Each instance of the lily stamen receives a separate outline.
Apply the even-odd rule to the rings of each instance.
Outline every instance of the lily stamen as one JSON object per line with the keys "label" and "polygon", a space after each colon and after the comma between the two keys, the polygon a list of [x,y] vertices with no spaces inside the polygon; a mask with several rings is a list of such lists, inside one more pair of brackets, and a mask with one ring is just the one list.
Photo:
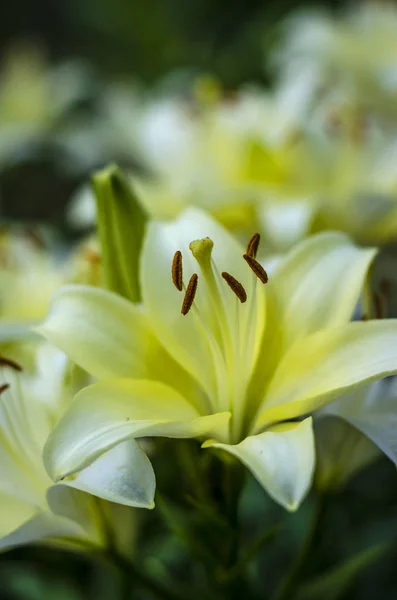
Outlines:
{"label": "lily stamen", "polygon": [[172,263],[172,280],[174,284],[178,291],[182,291],[183,287],[183,269],[182,258],[182,254],[179,250],[175,252]]}
{"label": "lily stamen", "polygon": [[247,298],[246,292],[243,286],[240,282],[227,272],[222,272],[221,274],[223,278],[241,302],[242,303],[246,302]]}
{"label": "lily stamen", "polygon": [[260,281],[265,285],[268,281],[268,276],[265,270],[262,266],[256,259],[251,256],[247,254],[244,254],[243,257],[253,272]]}
{"label": "lily stamen", "polygon": [[1,394],[7,390],[8,388],[9,390],[10,384],[6,383],[1,385],[0,386],[0,394]]}
{"label": "lily stamen", "polygon": [[182,306],[181,311],[181,315],[187,315],[191,308],[195,297],[198,283],[198,276],[195,272],[191,277],[187,286]]}
{"label": "lily stamen", "polygon": [[246,254],[252,258],[256,258],[256,257],[260,242],[260,235],[259,233],[255,233],[251,238],[248,243],[247,246]]}
{"label": "lily stamen", "polygon": [[3,356],[0,356],[0,367],[9,367],[16,371],[21,372],[23,371],[23,368],[15,361],[11,359],[9,359]]}

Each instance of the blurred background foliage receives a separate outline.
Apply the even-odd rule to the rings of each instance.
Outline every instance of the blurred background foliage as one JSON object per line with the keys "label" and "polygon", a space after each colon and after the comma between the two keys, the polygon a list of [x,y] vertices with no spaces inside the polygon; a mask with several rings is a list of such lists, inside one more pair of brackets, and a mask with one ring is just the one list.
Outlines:
{"label": "blurred background foliage", "polygon": [[[228,2],[224,0],[88,0],[14,0],[0,5],[0,45],[2,61],[6,61],[11,47],[18,43],[35,44],[52,65],[71,59],[86,60],[85,83],[92,81],[78,104],[72,106],[78,127],[80,115],[95,115],[100,109],[97,103],[103,84],[128,77],[150,86],[176,68],[214,73],[231,90],[245,82],[270,83],[271,75],[265,64],[266,53],[278,38],[282,21],[292,11],[308,7],[325,7],[332,12],[344,4],[330,0],[303,5],[295,0]],[[397,518],[397,480],[394,466],[384,458],[356,477],[341,491],[327,501],[318,535],[314,564],[308,564],[304,573],[307,578],[320,571],[325,564],[330,571],[330,582],[327,590],[305,589],[301,600],[320,597],[324,600],[364,600],[397,598],[396,548]],[[114,566],[90,558],[42,548],[22,548],[0,555],[0,598],[6,600],[79,600],[85,598],[106,600],[125,596],[123,577]],[[110,160],[123,160],[111,153],[80,162],[79,169],[71,168],[67,150],[43,138],[20,156],[18,161],[1,160],[0,177],[2,218],[33,221],[50,220],[70,235],[64,222],[64,209],[71,195],[92,171]],[[268,542],[252,566],[252,578],[258,582],[266,581],[266,587],[272,589],[289,564],[298,546],[313,508],[311,497],[307,500],[296,519],[287,515],[267,497],[251,478],[245,497],[242,516],[249,536],[253,537],[258,521],[264,531],[281,524],[276,546]],[[184,571],[188,549],[172,529],[164,529],[167,519],[154,518],[149,529],[144,528],[147,514],[143,514],[142,562],[155,574],[160,568],[158,557],[163,558],[171,575],[181,582],[189,578]],[[173,465],[163,462],[154,469],[170,481],[168,489],[179,488],[180,478]],[[358,563],[348,564],[344,576],[335,577],[334,571],[351,556],[359,556],[371,566],[364,573]],[[149,598],[138,586],[130,592],[132,598]],[[191,518],[191,509],[187,501],[185,518]],[[375,552],[369,555],[364,552],[374,548]],[[62,122],[53,125],[62,129]]]}
{"label": "blurred background foliage", "polygon": [[[127,77],[148,86],[155,86],[156,82],[171,73],[173,89],[177,88],[176,77],[180,77],[183,86],[183,69],[188,72],[209,73],[218,77],[226,89],[232,90],[242,83],[267,83],[272,79],[266,61],[266,53],[278,38],[281,22],[289,13],[302,8],[325,7],[338,10],[338,2],[315,2],[302,4],[294,0],[282,0],[270,3],[259,0],[231,3],[221,0],[148,0],[141,2],[126,0],[69,0],[40,0],[34,3],[22,0],[9,3],[3,3],[0,8],[0,60],[6,66],[11,50],[25,46],[35,48],[50,65],[58,65],[71,60],[86,65],[82,78],[92,83],[71,107],[76,113],[75,123],[78,128],[79,119],[94,118],[101,109],[100,105],[101,86],[110,81],[122,81]],[[80,168],[70,168],[70,158],[64,148],[54,145],[54,140],[43,137],[30,148],[24,148],[16,163],[4,160],[0,146],[0,174],[1,206],[3,217],[37,221],[50,218],[62,231],[64,209],[71,195],[92,170],[114,160],[123,163],[123,157],[111,152],[104,156],[90,160],[81,160]],[[63,113],[64,120],[71,115]]]}
{"label": "blurred background foliage", "polygon": [[33,3],[21,0],[4,4],[0,10],[1,22],[0,42],[3,56],[8,44],[18,39],[28,39],[41,42],[51,58],[57,60],[73,57],[86,58],[101,73],[113,76],[131,74],[149,83],[177,68],[192,67],[213,73],[221,78],[225,85],[233,87],[246,81],[261,81],[265,80],[263,49],[272,42],[281,19],[293,10],[310,7],[326,6],[333,10],[344,3],[329,0],[302,4],[296,0],[281,0],[277,2],[265,2],[258,0],[230,3],[225,0],[147,0],[143,3],[124,0],[92,0],[63,2],[59,0],[43,0]]}

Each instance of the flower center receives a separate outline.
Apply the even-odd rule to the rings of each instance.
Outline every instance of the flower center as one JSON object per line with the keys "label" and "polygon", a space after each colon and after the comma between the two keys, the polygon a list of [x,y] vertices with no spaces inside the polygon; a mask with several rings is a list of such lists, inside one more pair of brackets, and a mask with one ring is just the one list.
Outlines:
{"label": "flower center", "polygon": [[257,343],[262,304],[257,301],[262,291],[258,289],[258,281],[264,284],[269,280],[266,271],[256,259],[260,241],[260,234],[255,234],[249,241],[246,252],[242,256],[252,273],[245,286],[233,275],[226,271],[220,272],[212,256],[214,242],[209,238],[192,241],[188,247],[198,264],[198,272],[193,272],[186,287],[183,280],[183,258],[181,250],[176,251],[173,259],[171,273],[173,283],[178,290],[184,293],[181,309],[181,314],[185,317],[195,319],[197,328],[206,339],[215,369],[214,388],[212,392],[211,407],[214,412],[228,410],[232,412],[231,431],[231,438],[237,441],[241,435],[243,425],[246,393],[256,356]]}

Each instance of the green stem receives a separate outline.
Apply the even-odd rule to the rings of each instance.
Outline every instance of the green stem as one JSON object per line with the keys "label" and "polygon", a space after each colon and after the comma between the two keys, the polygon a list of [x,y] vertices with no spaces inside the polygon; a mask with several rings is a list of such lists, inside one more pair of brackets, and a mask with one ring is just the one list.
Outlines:
{"label": "green stem", "polygon": [[239,503],[244,480],[244,472],[241,463],[225,463],[224,486],[224,505],[225,515],[229,523],[230,529],[224,562],[222,575],[218,580],[227,600],[231,600],[239,598],[247,592],[242,573],[230,579],[227,577],[227,573],[233,570],[238,561],[239,555],[240,535],[239,512]]}
{"label": "green stem", "polygon": [[225,464],[226,471],[225,472],[224,489],[226,514],[231,530],[231,539],[226,566],[229,570],[236,564],[238,556],[240,531],[238,513],[240,496],[242,490],[244,473],[239,463]]}
{"label": "green stem", "polygon": [[286,577],[283,579],[273,595],[271,600],[290,600],[293,596],[293,588],[295,588],[299,580],[304,567],[316,540],[319,527],[324,511],[324,498],[320,493],[317,497],[310,526],[299,550],[292,562]]}
{"label": "green stem", "polygon": [[131,598],[130,589],[127,590],[127,582],[133,583],[152,593],[157,598],[164,600],[186,600],[185,594],[183,596],[172,590],[163,586],[160,582],[153,578],[148,574],[144,572],[142,568],[139,568],[131,561],[114,551],[105,551],[102,555],[106,560],[110,560],[112,564],[118,568],[123,577],[123,589],[124,599]]}
{"label": "green stem", "polygon": [[258,536],[246,550],[242,558],[234,566],[230,571],[225,574],[225,580],[230,581],[241,575],[244,570],[257,555],[261,548],[273,540],[283,527],[283,523],[278,523]]}
{"label": "green stem", "polygon": [[189,478],[189,482],[193,493],[196,495],[198,500],[208,504],[212,502],[212,499],[205,485],[206,479],[200,467],[200,462],[197,455],[197,451],[193,445],[193,440],[181,440],[177,451],[177,458],[180,462],[182,471]]}

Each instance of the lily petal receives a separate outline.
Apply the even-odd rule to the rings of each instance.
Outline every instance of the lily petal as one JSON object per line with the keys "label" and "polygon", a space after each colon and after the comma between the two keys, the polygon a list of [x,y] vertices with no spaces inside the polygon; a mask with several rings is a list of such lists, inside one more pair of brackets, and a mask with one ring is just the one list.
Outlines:
{"label": "lily petal", "polygon": [[296,200],[281,200],[278,198],[272,198],[270,202],[264,203],[260,215],[266,235],[266,239],[277,249],[281,251],[289,248],[307,235],[312,220],[317,207],[312,198],[305,198],[303,197]]}
{"label": "lily petal", "polygon": [[325,414],[333,415],[341,418],[360,431],[385,453],[393,462],[397,464],[397,397],[395,385],[388,386],[386,382],[379,381],[365,388],[344,396],[326,407]]}
{"label": "lily petal", "polygon": [[260,415],[257,420],[257,431],[270,423],[291,419],[297,416],[309,413],[334,400],[343,393],[349,391],[359,385],[397,373],[397,320],[389,319],[380,321],[356,322],[316,333],[295,344],[286,355],[276,371],[267,391]]}
{"label": "lily petal", "polygon": [[365,249],[355,246],[345,234],[329,232],[313,236],[300,244],[281,263],[273,275],[271,291],[276,297],[277,311],[284,321],[284,330],[289,338],[284,340],[284,344],[288,346],[301,337],[328,327],[333,327],[344,324],[350,320],[358,302],[367,271],[376,254],[376,249]]}
{"label": "lily petal", "polygon": [[193,406],[175,390],[161,383],[146,380],[116,379],[97,383],[80,391],[66,414],[55,427],[47,442],[44,452],[44,461],[48,472],[55,481],[80,470],[89,465],[102,454],[126,439],[147,436],[156,436],[186,438],[213,435],[221,439],[226,438],[230,413],[220,413],[202,417]]}
{"label": "lily petal", "polygon": [[19,527],[4,537],[0,539],[0,550],[9,549],[14,547],[47,540],[49,539],[54,540],[65,537],[69,538],[80,539],[87,536],[83,529],[76,523],[64,518],[52,514],[48,511],[39,513],[34,516],[25,522]]}
{"label": "lily petal", "polygon": [[79,526],[82,532],[78,538],[89,539],[91,543],[94,542],[100,543],[104,541],[104,531],[101,523],[102,517],[98,509],[99,503],[95,501],[92,496],[84,492],[62,484],[58,484],[49,488],[47,492],[47,499],[48,505],[52,513],[62,520],[67,520],[75,526]]}
{"label": "lily petal", "polygon": [[236,445],[222,444],[211,440],[205,443],[202,447],[214,447],[223,449],[236,457],[244,463],[273,499],[290,511],[297,510],[311,484],[315,461],[314,439],[312,425],[312,421],[310,417],[299,423],[287,423],[274,427],[263,433],[245,438],[242,442]]}
{"label": "lily petal", "polygon": [[148,368],[147,357],[156,341],[145,316],[135,305],[108,291],[90,286],[69,285],[62,288],[54,295],[49,314],[45,322],[38,328],[39,332],[53,344],[62,350],[77,364],[99,379],[121,376],[146,377]]}
{"label": "lily petal", "polygon": [[[269,383],[282,357],[295,342],[309,334],[331,327],[335,327],[349,322],[359,299],[366,273],[375,255],[375,250],[358,248],[342,233],[327,232],[313,236],[302,242],[295,248],[276,266],[267,289],[267,314],[272,316],[267,321],[250,390],[251,404],[254,405]],[[268,353],[271,346],[272,352]]]}
{"label": "lily petal", "polygon": [[63,484],[99,497],[112,502],[125,505],[149,509],[154,507],[155,477],[151,462],[135,440],[128,440],[119,444],[101,456],[90,465],[75,475],[63,480]]}
{"label": "lily petal", "polygon": [[134,304],[111,292],[90,286],[68,285],[59,290],[54,296],[49,314],[45,322],[38,328],[39,332],[53,344],[65,352],[71,360],[98,379],[121,377],[151,378],[170,383],[175,382],[175,386],[194,397],[199,407],[203,401],[197,395],[193,382],[181,366],[175,362],[157,340],[144,313]]}
{"label": "lily petal", "polygon": [[315,477],[317,486],[321,489],[327,489],[338,488],[343,485],[357,473],[380,457],[380,452],[376,445],[372,443],[370,439],[342,419],[334,416],[314,415],[314,426],[316,445],[316,459],[317,463]]}
{"label": "lily petal", "polygon": [[0,494],[1,511],[0,518],[0,539],[6,536],[37,514],[37,506],[22,499],[11,493],[2,492]]}

